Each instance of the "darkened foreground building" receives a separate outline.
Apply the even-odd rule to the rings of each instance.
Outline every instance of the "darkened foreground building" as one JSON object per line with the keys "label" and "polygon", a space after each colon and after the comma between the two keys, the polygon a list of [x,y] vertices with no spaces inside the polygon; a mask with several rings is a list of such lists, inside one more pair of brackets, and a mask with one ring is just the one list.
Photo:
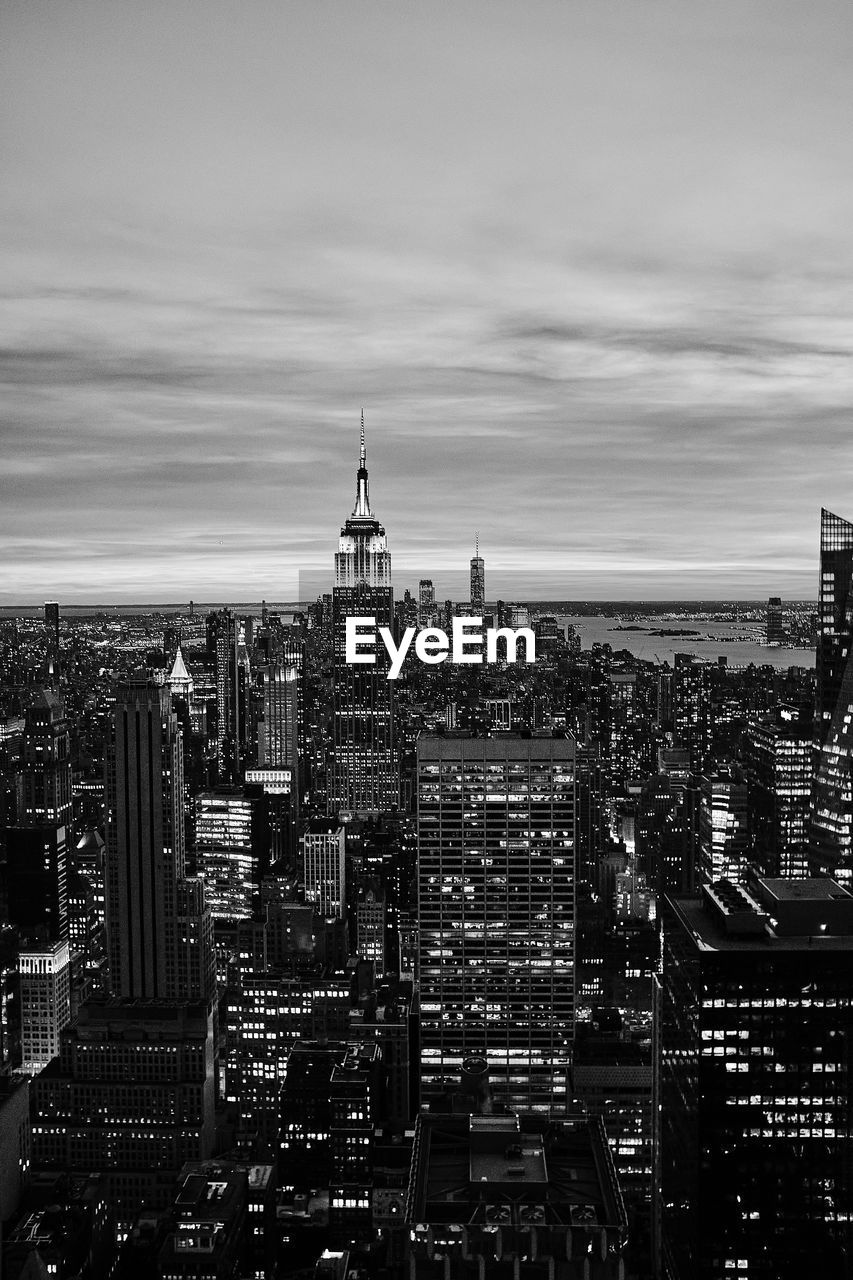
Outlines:
{"label": "darkened foreground building", "polygon": [[817,683],[814,782],[812,801],[812,859],[814,871],[832,876],[847,884],[853,882],[853,722],[853,524],[824,509],[821,513],[820,590],[816,660]]}
{"label": "darkened foreground building", "polygon": [[600,1120],[573,1117],[554,1122],[540,1116],[420,1114],[417,1123],[405,1215],[409,1230],[407,1248],[411,1280],[469,1280],[486,1275],[492,1280],[600,1280],[621,1275],[626,1232],[625,1210]]}
{"label": "darkened foreground building", "polygon": [[31,1083],[33,1164],[40,1169],[103,1173],[118,1222],[123,1225],[143,1205],[166,1205],[177,1171],[185,1162],[209,1157],[214,1143],[214,1019],[210,1006],[120,1000],[83,1006],[77,1025],[63,1033],[60,1055]]}
{"label": "darkened foreground building", "polygon": [[850,1043],[853,1026],[853,897],[831,880],[756,879],[741,887],[723,881],[705,887],[701,898],[664,899],[664,957],[658,1039],[659,1195],[663,1277],[673,1280],[707,1277],[735,1280],[797,1280],[806,1275],[840,1277],[850,1275],[853,1150]]}

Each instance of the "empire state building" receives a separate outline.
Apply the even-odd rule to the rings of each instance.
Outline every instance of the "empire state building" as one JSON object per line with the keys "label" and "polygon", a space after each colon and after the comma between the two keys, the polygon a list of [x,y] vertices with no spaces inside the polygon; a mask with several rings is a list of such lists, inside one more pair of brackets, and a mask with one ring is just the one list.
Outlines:
{"label": "empire state building", "polygon": [[341,529],[339,549],[335,557],[335,578],[332,615],[334,654],[333,689],[333,741],[329,773],[328,806],[330,813],[366,813],[390,810],[398,801],[398,783],[393,730],[393,682],[387,679],[387,655],[377,653],[377,665],[350,665],[345,660],[345,619],[350,616],[375,617],[376,626],[393,626],[393,596],[390,558],[384,529],[370,509],[363,414],[354,510]]}

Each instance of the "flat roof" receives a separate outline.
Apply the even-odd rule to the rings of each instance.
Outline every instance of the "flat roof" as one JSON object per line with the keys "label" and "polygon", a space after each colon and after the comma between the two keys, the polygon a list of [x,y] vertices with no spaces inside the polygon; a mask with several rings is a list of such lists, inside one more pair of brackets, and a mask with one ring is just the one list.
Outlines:
{"label": "flat roof", "polygon": [[801,951],[816,954],[826,952],[853,951],[853,933],[838,935],[793,935],[779,936],[765,929],[753,934],[726,933],[700,898],[679,898],[668,896],[667,901],[700,951],[709,952],[762,952],[766,954]]}
{"label": "flat roof", "polygon": [[759,883],[765,887],[769,895],[781,901],[806,901],[847,900],[853,902],[853,894],[832,879],[821,877],[794,879],[759,877]]}
{"label": "flat roof", "polygon": [[523,736],[519,733],[507,732],[488,737],[478,737],[448,733],[443,735],[421,734],[417,740],[418,760],[528,760],[574,760],[576,745],[574,738],[561,731],[553,733]]}
{"label": "flat roof", "polygon": [[532,1115],[485,1117],[421,1113],[418,1118],[407,1204],[407,1220],[422,1223],[488,1225],[498,1211],[517,1224],[524,1220],[524,1212],[534,1206],[544,1214],[544,1223],[570,1226],[580,1213],[586,1221],[625,1229],[625,1212],[601,1122],[582,1116],[554,1119]]}

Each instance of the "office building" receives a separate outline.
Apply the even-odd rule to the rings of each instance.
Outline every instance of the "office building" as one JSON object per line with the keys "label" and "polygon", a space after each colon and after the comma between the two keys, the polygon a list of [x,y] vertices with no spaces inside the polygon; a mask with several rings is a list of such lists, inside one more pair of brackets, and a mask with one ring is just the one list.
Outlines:
{"label": "office building", "polygon": [[332,599],[333,659],[333,726],[328,788],[328,810],[330,814],[388,811],[398,805],[399,787],[393,728],[394,682],[387,679],[388,662],[384,646],[379,647],[376,665],[346,663],[345,629],[347,616],[374,617],[376,627],[392,627],[394,614],[390,556],[384,527],[376,520],[370,508],[363,419],[355,507],[341,530],[339,549],[335,557],[335,582]]}
{"label": "office building", "polygon": [[802,878],[808,875],[809,824],[812,778],[814,724],[810,708],[780,705],[750,726],[747,743],[749,818],[754,861],[767,875]]}
{"label": "office building", "polygon": [[407,1274],[414,1280],[464,1280],[475,1275],[534,1280],[551,1276],[574,1280],[620,1280],[625,1273],[626,1216],[618,1181],[600,1120],[575,1117],[550,1121],[540,1116],[480,1114],[437,1115],[423,1112],[418,1116],[405,1212]]}
{"label": "office building", "polygon": [[811,863],[815,873],[830,875],[848,885],[853,883],[853,778],[849,765],[853,749],[853,603],[853,524],[824,509],[821,514],[820,582],[816,668],[817,679],[814,776],[811,825]]}
{"label": "office building", "polygon": [[18,820],[20,825],[37,825],[70,826],[72,814],[71,765],[69,729],[62,701],[51,690],[39,690],[25,713],[17,785]]}
{"label": "office building", "polygon": [[290,769],[296,777],[298,766],[298,693],[299,685],[297,668],[280,663],[263,665],[260,669],[263,685],[263,714],[258,726],[258,767],[263,769],[278,768]]}
{"label": "office building", "polygon": [[186,666],[180,644],[178,642],[173,664],[167,680],[167,684],[173,697],[178,697],[188,700],[192,697],[194,690],[194,681]]}
{"label": "office building", "polygon": [[700,877],[706,881],[724,878],[737,883],[744,881],[747,875],[749,850],[748,793],[746,778],[738,766],[721,766],[701,778],[699,829]]}
{"label": "office building", "polygon": [[419,583],[418,598],[418,621],[421,627],[432,625],[435,612],[435,593],[432,579],[421,579]]}
{"label": "office building", "polygon": [[186,879],[182,742],[167,688],[134,677],[119,685],[116,695],[112,739],[107,758],[106,909],[111,990],[115,996],[144,1000],[203,1000],[212,995],[213,981],[210,915],[204,905],[200,884]]}
{"label": "office building", "polygon": [[260,788],[223,787],[199,794],[196,800],[196,852],[205,888],[205,898],[214,919],[246,918],[252,914],[253,900],[270,865],[271,843],[270,804]]}
{"label": "office building", "polygon": [[315,819],[301,838],[303,883],[306,903],[310,903],[317,913],[325,917],[343,918],[346,910],[346,887],[345,827]]}
{"label": "office building", "polygon": [[213,1012],[208,1004],[193,1005],[166,1001],[113,1000],[104,1004],[88,1003],[82,1007],[76,1026],[68,1027],[61,1036],[60,1053],[33,1081],[33,1161],[37,1168],[84,1172],[102,1171],[120,1224],[127,1226],[144,1203],[154,1208],[169,1205],[177,1172],[186,1161],[209,1158],[214,1144],[214,1070],[215,1050]]}
{"label": "office building", "polygon": [[766,615],[766,644],[771,645],[779,645],[784,644],[786,637],[784,627],[782,604],[781,597],[769,597]]}
{"label": "office building", "polygon": [[6,858],[4,870],[9,919],[25,937],[56,941],[67,939],[69,926],[68,911],[68,857],[65,826],[44,824],[40,826],[10,827],[5,830]]}
{"label": "office building", "polygon": [[575,742],[570,738],[550,735],[485,738],[422,735],[418,740],[419,900],[419,957],[423,1092],[427,1099],[442,1095],[448,1081],[458,1079],[463,1060],[475,1054],[488,1060],[496,1095],[509,1106],[528,1110],[564,1112],[574,1016],[575,942]]}
{"label": "office building", "polygon": [[848,1274],[851,1256],[851,1088],[849,1042],[853,993],[853,896],[828,879],[754,878],[746,888],[723,881],[703,887],[701,898],[666,898],[663,911],[664,949],[657,1036],[656,1116],[660,1117],[657,1172],[661,1275],[669,1280],[730,1277],[734,1280],[794,1280],[807,1275],[840,1277]]}
{"label": "office building", "polygon": [[71,1021],[71,968],[69,946],[67,940],[40,945],[27,945],[22,949],[19,960],[21,1025],[22,1071],[29,1074],[38,1073],[60,1053],[60,1033]]}

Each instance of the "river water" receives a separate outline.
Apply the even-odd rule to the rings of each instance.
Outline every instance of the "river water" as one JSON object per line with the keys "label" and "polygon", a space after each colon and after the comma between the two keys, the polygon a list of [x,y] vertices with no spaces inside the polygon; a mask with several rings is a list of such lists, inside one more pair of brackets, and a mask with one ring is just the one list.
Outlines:
{"label": "river water", "polygon": [[[730,668],[751,665],[770,665],[780,670],[793,666],[813,668],[815,664],[814,649],[766,646],[757,637],[761,629],[758,624],[699,620],[632,617],[629,623],[621,624],[617,617],[558,615],[559,626],[573,625],[581,639],[582,649],[588,649],[595,643],[609,643],[615,651],[625,649],[637,657],[649,661],[666,661],[673,666],[675,653],[690,653],[711,662],[724,655]],[[680,637],[652,635],[653,630],[668,630],[681,629],[699,633]],[[615,630],[620,625],[642,626],[644,631]]]}

